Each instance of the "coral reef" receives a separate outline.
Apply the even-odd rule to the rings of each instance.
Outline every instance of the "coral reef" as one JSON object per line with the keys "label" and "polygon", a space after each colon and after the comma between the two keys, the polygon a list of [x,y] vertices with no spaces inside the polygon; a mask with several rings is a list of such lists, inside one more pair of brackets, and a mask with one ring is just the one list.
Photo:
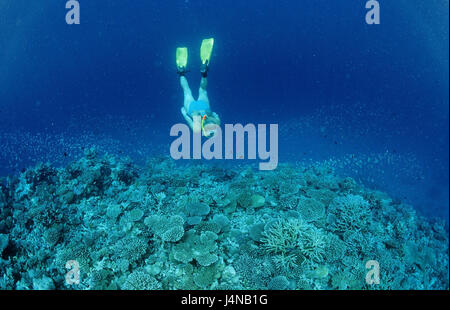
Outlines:
{"label": "coral reef", "polygon": [[[93,149],[87,149],[84,157],[63,168],[40,164],[8,178],[0,188],[0,289],[111,289],[136,290],[179,289],[418,289],[449,289],[448,266],[448,228],[442,220],[422,217],[411,207],[391,198],[386,194],[365,188],[350,178],[339,178],[328,166],[319,164],[305,167],[282,164],[274,171],[259,171],[246,167],[224,169],[212,165],[196,164],[182,166],[166,157],[151,158],[143,168],[128,160],[99,154]],[[380,284],[366,284],[367,261],[378,261],[380,268]],[[68,261],[76,262],[79,269],[79,284],[67,281]]]}
{"label": "coral reef", "polygon": [[184,220],[181,216],[177,216],[165,217],[163,216],[153,215],[146,218],[144,222],[152,230],[154,234],[161,238],[161,240],[171,242],[175,242],[179,240],[183,237],[184,233]]}

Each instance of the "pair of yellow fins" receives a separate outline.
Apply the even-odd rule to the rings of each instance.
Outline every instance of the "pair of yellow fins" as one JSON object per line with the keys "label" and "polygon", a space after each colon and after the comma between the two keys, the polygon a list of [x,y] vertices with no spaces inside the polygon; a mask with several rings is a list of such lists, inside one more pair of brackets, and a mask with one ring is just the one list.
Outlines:
{"label": "pair of yellow fins", "polygon": [[[215,39],[212,38],[208,39],[203,39],[200,51],[201,60],[203,65],[208,65],[210,61],[211,56],[214,44],[214,40]],[[178,68],[185,68],[187,67],[188,57],[188,49],[185,47],[178,47],[176,53],[176,61]]]}

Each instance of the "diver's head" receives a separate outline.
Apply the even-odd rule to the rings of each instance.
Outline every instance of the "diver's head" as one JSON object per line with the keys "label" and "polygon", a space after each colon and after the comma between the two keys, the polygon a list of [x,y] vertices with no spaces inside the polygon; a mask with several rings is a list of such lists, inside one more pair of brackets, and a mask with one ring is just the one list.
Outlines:
{"label": "diver's head", "polygon": [[215,134],[217,130],[220,126],[220,120],[213,116],[209,116],[205,114],[202,118],[202,128],[203,134],[204,136],[209,138],[215,135]]}

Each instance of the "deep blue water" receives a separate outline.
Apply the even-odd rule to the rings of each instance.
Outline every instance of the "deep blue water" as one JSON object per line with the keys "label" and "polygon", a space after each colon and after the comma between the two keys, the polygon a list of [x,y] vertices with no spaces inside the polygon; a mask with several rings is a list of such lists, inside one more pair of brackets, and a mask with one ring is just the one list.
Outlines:
{"label": "deep blue water", "polygon": [[224,123],[280,123],[280,162],[307,162],[332,160],[338,163],[342,174],[351,176],[369,187],[380,189],[415,206],[425,214],[448,217],[449,201],[449,64],[448,1],[440,0],[381,1],[381,25],[365,25],[365,1],[334,1],[324,0],[304,1],[270,0],[225,2],[216,0],[128,1],[105,0],[89,1],[81,0],[81,25],[65,24],[65,1],[0,0],[0,175],[11,174],[42,160],[61,164],[80,155],[83,147],[96,143],[108,151],[140,159],[155,153],[169,154],[169,130],[172,125],[183,120],[179,111],[183,100],[176,73],[174,55],[177,46],[187,46],[191,52],[188,77],[195,95],[200,81],[198,52],[202,38],[214,37],[216,41],[209,77],[209,95],[213,109],[219,113]]}

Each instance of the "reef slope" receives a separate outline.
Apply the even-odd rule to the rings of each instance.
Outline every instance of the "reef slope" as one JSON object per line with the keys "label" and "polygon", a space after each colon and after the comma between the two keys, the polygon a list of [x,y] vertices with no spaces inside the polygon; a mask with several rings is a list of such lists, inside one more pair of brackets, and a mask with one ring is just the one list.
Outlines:
{"label": "reef slope", "polygon": [[[86,151],[83,158],[63,168],[55,168],[48,164],[40,164],[4,181],[0,188],[0,289],[300,289],[448,289],[448,232],[444,222],[421,217],[410,207],[392,199],[386,194],[365,188],[350,178],[340,178],[327,166],[296,167],[283,164],[275,171],[258,171],[248,167],[227,169],[201,164],[182,166],[167,158],[151,158],[146,166],[140,167],[127,160],[108,155],[99,156],[93,149]],[[380,269],[379,284],[367,284],[367,261],[372,269],[374,260]],[[69,284],[75,279],[66,267],[68,261],[80,271],[79,284]]]}

